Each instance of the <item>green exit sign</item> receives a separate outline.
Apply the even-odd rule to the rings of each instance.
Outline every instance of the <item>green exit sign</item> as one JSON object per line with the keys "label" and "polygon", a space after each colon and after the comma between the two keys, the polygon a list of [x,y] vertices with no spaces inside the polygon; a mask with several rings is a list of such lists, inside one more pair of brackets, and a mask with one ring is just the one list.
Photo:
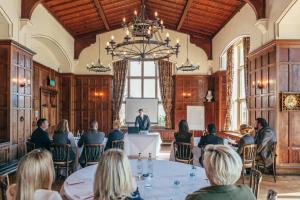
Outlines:
{"label": "green exit sign", "polygon": [[49,86],[54,87],[55,87],[55,80],[51,79],[49,79]]}

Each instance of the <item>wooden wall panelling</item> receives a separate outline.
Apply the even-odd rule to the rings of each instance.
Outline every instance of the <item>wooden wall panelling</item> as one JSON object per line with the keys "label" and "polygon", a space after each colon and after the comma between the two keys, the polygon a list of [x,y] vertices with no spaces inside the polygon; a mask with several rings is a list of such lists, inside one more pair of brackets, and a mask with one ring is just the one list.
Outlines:
{"label": "wooden wall panelling", "polygon": [[[205,98],[208,88],[208,76],[202,75],[203,76],[181,75],[176,75],[178,76],[174,76],[175,84],[175,94],[174,121],[174,127],[177,131],[179,121],[183,119],[187,119],[186,113],[187,111],[187,106],[204,106]],[[183,97],[184,92],[186,94],[190,94],[190,96]],[[196,136],[197,135],[201,134],[201,132],[196,132]]]}
{"label": "wooden wall panelling", "polygon": [[[280,92],[300,92],[300,84],[299,80],[300,74],[300,40],[275,40],[249,54],[249,63],[250,69],[248,75],[249,80],[250,93],[248,97],[250,103],[249,112],[249,123],[253,125],[256,117],[263,117],[267,119],[271,128],[275,130],[277,135],[278,149],[277,147],[278,161],[278,171],[281,173],[292,173],[300,171],[300,126],[299,122],[300,118],[300,111],[287,112],[280,110]],[[261,90],[256,87],[257,81],[262,81],[265,85],[263,89]]]}
{"label": "wooden wall panelling", "polygon": [[60,106],[61,104],[61,117],[62,119],[66,119],[69,121],[69,125],[70,129],[73,133],[75,133],[74,114],[74,79],[75,81],[74,76],[73,74],[62,74],[61,79],[61,98],[60,96],[61,101]]}
{"label": "wooden wall panelling", "polygon": [[[48,131],[51,137],[57,123],[61,118],[60,98],[61,84],[61,78],[60,74],[56,71],[37,62],[33,62],[33,111],[32,115],[35,123],[32,123],[33,129],[35,129],[37,120],[42,117],[46,117],[50,124]],[[47,116],[43,116],[42,112],[47,110],[43,109],[46,104],[48,109],[49,114]],[[55,86],[53,87],[48,84],[49,79],[55,80]]]}
{"label": "wooden wall panelling", "polygon": [[111,130],[112,120],[112,76],[108,75],[76,75],[75,77],[74,98],[75,96],[74,103],[75,127],[75,131],[88,131],[90,121],[94,120],[98,120],[99,130],[107,133]]}

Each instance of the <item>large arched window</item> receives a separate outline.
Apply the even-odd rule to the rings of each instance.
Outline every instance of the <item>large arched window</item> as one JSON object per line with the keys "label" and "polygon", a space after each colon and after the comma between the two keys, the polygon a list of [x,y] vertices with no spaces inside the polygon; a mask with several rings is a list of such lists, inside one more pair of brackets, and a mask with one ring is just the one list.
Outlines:
{"label": "large arched window", "polygon": [[[238,130],[240,125],[242,124],[246,124],[247,122],[247,118],[248,114],[247,113],[245,85],[245,71],[244,54],[243,39],[241,38],[236,41],[233,45],[233,81],[232,98],[231,123],[231,130]],[[226,70],[227,66],[227,51],[225,51],[221,57],[221,70]]]}
{"label": "large arched window", "polygon": [[127,97],[138,98],[158,98],[159,102],[158,109],[158,125],[165,126],[165,114],[161,100],[161,95],[160,90],[159,79],[158,68],[154,61],[144,61],[146,62],[131,61],[129,64],[129,68],[126,80],[124,93],[123,102],[120,113],[120,118],[123,125],[125,125],[125,101]]}

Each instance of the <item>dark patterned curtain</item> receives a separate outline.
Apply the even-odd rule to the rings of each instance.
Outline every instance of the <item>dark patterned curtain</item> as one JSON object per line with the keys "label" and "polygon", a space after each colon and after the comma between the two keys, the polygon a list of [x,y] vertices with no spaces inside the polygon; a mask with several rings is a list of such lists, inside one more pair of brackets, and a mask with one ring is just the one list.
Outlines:
{"label": "dark patterned curtain", "polygon": [[172,128],[172,109],[173,105],[174,85],[172,75],[173,63],[169,62],[170,61],[159,60],[158,63],[159,74],[159,78],[161,94],[162,101],[164,110],[166,114],[166,118],[165,127],[168,128]]}
{"label": "dark patterned curtain", "polygon": [[244,74],[245,86],[246,102],[247,108],[250,108],[248,107],[249,105],[248,98],[249,94],[249,90],[250,90],[249,86],[248,75],[248,59],[247,57],[249,53],[250,47],[250,37],[244,37],[243,40],[244,62]]}
{"label": "dark patterned curtain", "polygon": [[227,130],[229,130],[231,126],[232,120],[231,112],[232,108],[232,98],[233,80],[234,73],[233,70],[233,46],[231,46],[227,51],[227,63],[226,80],[226,84],[227,88],[226,93],[226,107],[227,111],[226,113],[224,129]]}
{"label": "dark patterned curtain", "polygon": [[127,72],[128,70],[128,61],[126,60],[121,60],[123,61],[118,61],[113,63],[113,69],[114,73],[113,80],[113,106],[112,104],[113,110],[113,120],[119,119],[119,113],[121,108],[124,92],[125,85]]}

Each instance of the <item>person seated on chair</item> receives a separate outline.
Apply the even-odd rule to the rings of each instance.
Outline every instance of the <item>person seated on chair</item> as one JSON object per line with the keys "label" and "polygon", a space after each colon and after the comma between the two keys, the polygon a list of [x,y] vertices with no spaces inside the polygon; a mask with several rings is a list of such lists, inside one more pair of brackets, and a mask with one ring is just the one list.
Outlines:
{"label": "person seated on chair", "polygon": [[216,133],[216,128],[215,124],[208,124],[207,130],[208,132],[208,134],[204,136],[202,136],[200,142],[198,143],[198,147],[201,148],[205,148],[206,145],[211,144],[224,144],[224,143],[223,139],[217,136]]}
{"label": "person seated on chair", "polygon": [[75,140],[73,135],[69,130],[68,120],[64,119],[58,123],[58,124],[54,132],[53,139],[53,144],[59,144],[61,145],[70,144],[70,148],[71,147],[69,151],[70,156],[70,160],[75,160],[76,148]]}
{"label": "person seated on chair", "polygon": [[[203,150],[204,149],[206,145],[211,144],[215,145],[218,144],[224,144],[224,140],[216,135],[216,128],[215,124],[211,123],[212,124],[208,124],[207,131],[209,133],[203,136],[202,136],[198,144],[198,147]],[[199,159],[199,163],[203,166],[203,151]]]}
{"label": "person seated on chair", "polygon": [[38,120],[37,123],[38,128],[32,133],[31,137],[30,142],[34,143],[36,147],[34,148],[40,148],[50,150],[50,147],[51,141],[49,137],[49,134],[45,131],[48,129],[49,125],[48,121],[46,119],[42,118]]}
{"label": "person seated on chair", "polygon": [[[98,132],[98,122],[94,120],[92,121],[91,121],[89,130],[81,136],[78,142],[78,146],[79,148],[83,146],[85,144],[102,144],[104,140],[105,136],[106,135],[102,132]],[[84,153],[82,153],[79,159],[80,164],[83,166],[85,165],[85,157]]]}
{"label": "person seated on chair", "polygon": [[143,109],[140,109],[138,110],[139,114],[136,118],[135,122],[135,126],[140,128],[138,129],[141,131],[148,131],[150,127],[150,120],[148,116],[149,115],[145,115]]}
{"label": "person seated on chair", "polygon": [[175,133],[174,132],[174,137],[176,142],[189,143],[190,143],[193,148],[194,137],[193,139],[193,134],[189,132],[189,128],[188,124],[186,120],[181,120],[178,125],[179,131]]}
{"label": "person seated on chair", "polygon": [[264,118],[257,118],[256,121],[255,131],[256,130],[255,142],[257,145],[257,158],[258,162],[260,159],[265,165],[268,168],[272,166],[273,162],[272,146],[276,141],[276,135],[273,129],[270,128],[267,122]]}
{"label": "person seated on chair", "polygon": [[251,133],[253,129],[252,127],[245,124],[241,124],[243,125],[240,125],[240,132],[243,136],[239,141],[237,145],[236,144],[237,148],[238,146],[237,153],[241,155],[243,154],[243,147],[246,145],[255,144],[254,138],[251,135]]}
{"label": "person seated on chair", "polygon": [[115,120],[113,123],[113,131],[109,133],[108,138],[106,145],[105,150],[107,150],[113,147],[112,146],[113,141],[119,140],[123,140],[124,136],[124,135],[120,129],[121,125],[120,121],[119,120]]}
{"label": "person seated on chair", "polygon": [[58,192],[51,190],[52,184],[54,180],[55,174],[52,156],[47,150],[35,149],[23,157],[18,164],[16,176],[16,183],[9,186],[6,193],[7,195],[7,200],[62,200],[62,199]]}
{"label": "person seated on chair", "polygon": [[115,200],[119,199],[126,200],[143,200],[140,195],[135,179],[132,173],[130,163],[127,157],[122,150],[118,149],[111,149],[104,152],[100,159],[96,170],[94,182],[94,200]]}
{"label": "person seated on chair", "polygon": [[205,149],[204,158],[204,166],[206,174],[211,186],[203,188],[187,196],[185,200],[235,200],[239,199],[246,200],[254,200],[256,199],[250,188],[246,185],[234,185],[239,179],[241,174],[242,168],[242,161],[240,157],[231,147],[223,145],[207,145]]}

